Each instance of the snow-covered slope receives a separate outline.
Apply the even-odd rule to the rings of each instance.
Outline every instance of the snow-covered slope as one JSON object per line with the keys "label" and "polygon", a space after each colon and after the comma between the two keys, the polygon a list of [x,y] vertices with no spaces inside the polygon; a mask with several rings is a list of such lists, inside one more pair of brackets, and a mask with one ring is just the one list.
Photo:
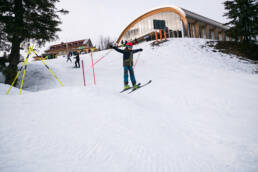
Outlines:
{"label": "snow-covered slope", "polygon": [[[61,87],[58,83],[40,62],[33,62],[29,64],[24,85],[23,95],[18,95],[18,89],[14,88],[9,96],[3,95],[9,86],[0,84],[0,172],[34,171],[79,172],[83,171],[100,172],[119,172],[123,171],[144,172],[190,172],[211,171],[220,172],[258,172],[258,95],[258,76],[254,74],[256,66],[227,55],[213,52],[207,48],[200,48],[206,41],[199,39],[172,39],[159,47],[153,48],[147,43],[142,44],[134,48],[140,47],[145,50],[139,55],[135,54],[134,58],[137,63],[135,71],[137,81],[142,83],[152,79],[154,82],[132,94],[119,93],[123,86],[122,55],[113,51],[95,66],[96,80],[98,85],[94,86],[93,81],[90,56],[86,55],[81,56],[85,62],[86,78],[87,87],[83,87],[82,71],[73,67],[72,63],[66,63],[66,59],[62,58],[46,61],[66,87]],[[93,53],[95,61],[108,51]]]}

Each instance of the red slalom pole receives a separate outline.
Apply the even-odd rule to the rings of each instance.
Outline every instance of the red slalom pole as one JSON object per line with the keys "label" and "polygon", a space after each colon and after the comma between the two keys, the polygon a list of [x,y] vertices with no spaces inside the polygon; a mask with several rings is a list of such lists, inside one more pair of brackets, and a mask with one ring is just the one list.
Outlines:
{"label": "red slalom pole", "polygon": [[139,58],[140,57],[138,57],[133,67],[133,69],[134,69],[138,62]]}
{"label": "red slalom pole", "polygon": [[84,69],[84,62],[85,61],[81,60],[82,64],[83,77],[84,83],[85,88],[86,87],[86,83]]}
{"label": "red slalom pole", "polygon": [[94,68],[93,57],[92,52],[92,48],[91,51],[91,55],[92,67],[93,71],[94,83],[96,85],[95,73]]}
{"label": "red slalom pole", "polygon": [[104,58],[106,56],[104,56],[102,57],[93,64],[95,65],[96,64]]}

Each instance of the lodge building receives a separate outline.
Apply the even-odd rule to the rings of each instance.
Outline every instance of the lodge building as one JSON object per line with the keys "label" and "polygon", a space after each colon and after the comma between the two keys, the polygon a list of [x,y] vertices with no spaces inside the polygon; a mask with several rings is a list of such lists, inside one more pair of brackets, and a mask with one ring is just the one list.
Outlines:
{"label": "lodge building", "polygon": [[230,38],[226,36],[225,31],[229,28],[221,23],[200,15],[192,12],[185,9],[174,6],[166,6],[154,9],[140,16],[129,24],[122,32],[117,40],[117,43],[120,44],[122,40],[125,41],[136,41],[151,40],[155,39],[155,32],[161,33],[167,37],[180,37],[201,38],[217,40],[230,40]]}
{"label": "lodge building", "polygon": [[68,52],[73,52],[78,51],[88,53],[92,47],[92,49],[95,49],[95,47],[93,47],[93,45],[90,39],[82,39],[84,40],[80,40],[71,42],[65,42],[67,43],[62,42],[61,44],[51,45],[49,49],[45,51],[45,55],[57,57],[55,56],[64,55],[68,54]]}

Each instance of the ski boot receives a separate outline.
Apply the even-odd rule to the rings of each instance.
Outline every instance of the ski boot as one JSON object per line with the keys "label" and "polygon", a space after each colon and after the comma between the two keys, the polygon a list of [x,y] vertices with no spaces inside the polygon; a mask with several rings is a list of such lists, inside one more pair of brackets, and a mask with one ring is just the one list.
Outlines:
{"label": "ski boot", "polygon": [[137,84],[134,84],[133,86],[133,90],[135,90],[141,86]]}
{"label": "ski boot", "polygon": [[124,86],[124,90],[126,90],[130,88],[130,86],[128,84]]}

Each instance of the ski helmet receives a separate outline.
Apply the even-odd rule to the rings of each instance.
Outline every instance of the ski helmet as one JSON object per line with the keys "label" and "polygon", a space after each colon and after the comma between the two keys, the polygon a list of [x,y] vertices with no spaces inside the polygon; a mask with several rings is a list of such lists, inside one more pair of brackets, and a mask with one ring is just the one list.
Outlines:
{"label": "ski helmet", "polygon": [[132,48],[133,44],[130,42],[129,42],[125,45],[129,48]]}

